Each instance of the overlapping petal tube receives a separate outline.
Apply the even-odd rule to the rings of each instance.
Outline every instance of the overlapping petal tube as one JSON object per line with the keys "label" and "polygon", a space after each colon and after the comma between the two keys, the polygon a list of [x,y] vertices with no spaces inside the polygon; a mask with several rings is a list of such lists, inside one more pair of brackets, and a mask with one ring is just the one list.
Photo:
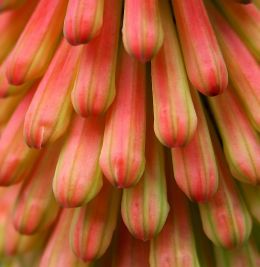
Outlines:
{"label": "overlapping petal tube", "polygon": [[8,80],[11,84],[18,85],[37,79],[43,75],[49,64],[59,43],[61,35],[63,22],[66,10],[67,0],[40,0],[34,12],[11,53],[7,66],[6,73]]}
{"label": "overlapping petal tube", "polygon": [[223,92],[227,86],[228,82],[228,75],[225,63],[222,55],[220,49],[205,8],[204,5],[203,0],[172,0],[175,17],[183,53],[188,76],[193,86],[203,94],[212,96],[217,95]]}
{"label": "overlapping petal tube", "polygon": [[120,21],[122,9],[122,0],[105,0],[104,13],[104,24],[98,37],[94,39],[91,43],[84,46],[74,87],[71,96],[73,105],[76,112],[80,115],[86,117],[90,115],[99,115],[105,113],[115,97],[115,85],[116,65],[120,25]]}
{"label": "overlapping petal tube", "polygon": [[12,217],[15,228],[19,233],[28,235],[48,229],[54,222],[58,216],[59,208],[58,203],[56,202],[53,194],[51,185],[58,157],[60,151],[61,141],[45,149],[35,164],[34,167],[23,184],[17,198]]}
{"label": "overlapping petal tube", "polygon": [[172,183],[168,180],[168,189],[170,193],[169,198],[171,209],[165,225],[164,226],[161,233],[151,241],[150,252],[150,266],[153,267],[171,266],[180,267],[200,267],[199,263],[195,243],[189,208],[187,200],[182,192],[177,188],[176,184]]}
{"label": "overlapping petal tube", "polygon": [[[223,95],[208,99],[212,111],[218,127],[222,140],[227,161],[232,174],[236,178],[241,181],[253,184],[259,184],[260,174],[260,139],[258,135],[252,127],[243,109],[242,109],[238,99],[233,92],[234,89],[230,86],[226,92]],[[236,114],[236,118],[234,121],[234,114]]]}
{"label": "overlapping petal tube", "polygon": [[145,160],[144,152],[145,148],[146,110],[146,89],[145,66],[140,63],[135,59],[129,56],[122,47],[119,59],[116,83],[117,92],[116,97],[107,115],[104,135],[104,139],[100,157],[100,165],[105,176],[112,184],[120,188],[132,186],[138,182],[144,170]]}
{"label": "overlapping petal tube", "polygon": [[212,197],[217,190],[218,184],[218,171],[214,152],[207,124],[202,105],[197,92],[193,88],[192,93],[192,98],[198,118],[198,125],[194,135],[191,140],[186,146],[172,149],[172,157],[174,173],[175,178],[178,185],[187,196],[191,199],[200,202],[206,201]]}
{"label": "overlapping petal tube", "polygon": [[151,60],[151,58],[157,54],[162,45],[163,41],[163,32],[161,20],[161,16],[158,4],[161,0],[125,0],[124,8],[123,29],[122,28],[124,46],[126,50],[129,54],[134,56],[142,62],[145,62]]}
{"label": "overlapping petal tube", "polygon": [[247,46],[259,62],[260,60],[260,37],[259,33],[260,29],[260,12],[258,8],[252,3],[248,5],[239,5],[231,1],[223,0],[219,0],[215,2],[225,16],[225,17],[239,35],[243,41]]}
{"label": "overlapping petal tube", "polygon": [[152,123],[148,123],[149,126],[147,130],[146,153],[146,164],[144,173],[139,182],[133,187],[123,190],[123,193],[121,207],[121,212],[123,220],[129,231],[133,236],[144,241],[150,240],[157,235],[162,229],[166,221],[169,210],[169,205],[167,200],[166,177],[165,172],[164,153],[163,148],[152,132],[151,134]]}
{"label": "overlapping petal tube", "polygon": [[69,0],[68,7],[67,5],[67,10],[64,22],[64,35],[68,42],[73,45],[77,45],[86,43],[90,41],[99,34],[103,24],[103,16],[104,4],[105,0]]}
{"label": "overlapping petal tube", "polygon": [[80,261],[74,254],[70,249],[69,238],[69,232],[68,230],[70,226],[73,216],[74,210],[70,209],[63,209],[60,216],[56,226],[53,231],[41,258],[38,266],[41,267],[73,267],[91,267],[91,265],[87,265]]}
{"label": "overlapping petal tube", "polygon": [[252,224],[251,218],[244,202],[233,180],[219,143],[215,134],[211,131],[212,135],[211,136],[213,141],[215,153],[218,165],[219,173],[219,186],[218,190],[212,198],[207,202],[199,205],[202,222],[204,231],[208,238],[217,246],[221,246],[225,248],[233,248],[241,245],[247,240],[251,232]]}
{"label": "overlapping petal tube", "polygon": [[188,143],[194,134],[197,124],[197,119],[190,95],[189,86],[178,41],[175,28],[170,11],[170,6],[167,2],[167,0],[162,0],[160,3],[160,10],[164,15],[162,19],[163,28],[165,33],[165,37],[163,46],[155,58],[151,61],[151,69],[154,113],[154,128],[156,135],[161,142],[162,143],[170,147],[182,146]]}
{"label": "overlapping petal tube", "polygon": [[94,200],[90,202],[85,206],[79,208],[74,216],[70,231],[70,238],[71,248],[78,257],[84,261],[89,262],[99,258],[105,253],[112,239],[113,233],[116,227],[118,213],[121,195],[119,190],[112,187],[108,182],[104,181],[102,189]]}
{"label": "overlapping petal tube", "polygon": [[115,249],[113,255],[113,259],[112,266],[115,267],[149,267],[149,242],[143,242],[134,238],[128,231],[126,227],[124,225],[122,221],[117,232],[117,237]]}
{"label": "overlapping petal tube", "polygon": [[57,165],[53,182],[53,190],[57,201],[64,207],[77,207],[85,204],[95,197],[102,187],[102,174],[99,165],[99,159],[103,138],[104,122],[103,118],[90,117],[85,119],[75,115],[74,121],[72,123],[70,131],[61,151]]}
{"label": "overlapping petal tube", "polygon": [[246,47],[245,45],[233,30],[231,27],[217,11],[212,4],[208,4],[208,9],[211,15],[220,45],[221,46],[223,55],[228,68],[230,81],[229,85],[233,84],[232,85],[233,90],[235,94],[237,94],[240,99],[243,108],[249,117],[251,122],[256,129],[260,132],[260,114],[259,110],[260,106],[260,68],[258,64],[253,56]]}
{"label": "overlapping petal tube", "polygon": [[26,95],[17,107],[4,129],[1,135],[0,150],[0,185],[5,186],[13,184],[18,182],[24,179],[29,173],[32,168],[34,163],[36,160],[39,154],[36,150],[32,150],[24,143],[23,136],[23,126],[25,114],[29,106],[35,91],[35,88],[32,88],[30,92]]}
{"label": "overlapping petal tube", "polygon": [[25,140],[28,146],[40,149],[48,143],[57,140],[66,130],[69,124],[72,111],[72,106],[70,100],[70,94],[73,86],[79,57],[81,51],[81,47],[71,47],[64,39],[58,49],[44,77],[41,81],[37,89],[32,101],[26,114],[24,125],[24,134]]}
{"label": "overlapping petal tube", "polygon": [[[19,8],[2,13],[1,12],[0,19],[0,30],[1,34],[0,43],[1,50],[0,51],[0,62],[4,61],[3,60],[13,48],[19,36],[27,22],[33,11],[37,3],[37,0],[27,0],[27,3],[23,5]],[[0,11],[2,6],[2,2],[8,3],[7,2],[9,1],[0,1]]]}

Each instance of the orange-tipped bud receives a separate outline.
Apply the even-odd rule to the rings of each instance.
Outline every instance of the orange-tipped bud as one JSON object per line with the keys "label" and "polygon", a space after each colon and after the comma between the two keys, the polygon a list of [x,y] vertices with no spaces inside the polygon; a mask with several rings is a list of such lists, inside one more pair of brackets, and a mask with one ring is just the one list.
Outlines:
{"label": "orange-tipped bud", "polygon": [[153,267],[174,266],[175,267],[200,267],[199,263],[195,243],[189,208],[187,200],[184,195],[177,187],[175,183],[173,184],[169,181],[168,185],[169,193],[169,200],[171,205],[171,209],[169,215],[165,224],[160,234],[151,241],[150,252],[150,266]]}
{"label": "orange-tipped bud", "polygon": [[159,0],[125,0],[124,10],[123,27],[122,31],[123,33],[123,38],[124,46],[126,50],[130,55],[134,55],[137,59],[143,62],[149,61],[153,56],[157,54],[162,45],[163,41],[163,31],[161,23],[161,17],[158,5]]}
{"label": "orange-tipped bud", "polygon": [[260,184],[260,138],[249,122],[240,103],[234,93],[234,89],[230,86],[223,95],[208,99],[211,109],[213,112],[223,143],[225,155],[231,172],[234,177],[243,182],[254,184]]}
{"label": "orange-tipped bud", "polygon": [[8,61],[6,72],[8,80],[11,84],[18,85],[34,80],[42,76],[47,68],[59,42],[64,18],[66,10],[67,0],[41,0],[37,6],[33,14],[29,20],[24,30],[14,48]]}
{"label": "orange-tipped bud", "polygon": [[132,237],[122,222],[121,223],[119,229],[117,234],[118,234],[117,242],[114,250],[113,257],[113,262],[112,266],[115,267],[149,267],[149,242],[143,242]]}
{"label": "orange-tipped bud", "polygon": [[114,185],[120,188],[132,186],[137,183],[143,173],[145,162],[144,152],[145,148],[145,110],[146,106],[145,95],[145,66],[140,63],[135,59],[130,57],[122,48],[120,54],[116,84],[117,92],[116,97],[107,115],[104,136],[104,140],[100,157],[100,166],[106,178]]}
{"label": "orange-tipped bud", "polygon": [[[208,3],[207,6],[213,22],[226,64],[229,72],[230,84],[232,84],[235,93],[239,97],[245,111],[250,119],[251,122],[256,129],[260,132],[260,114],[259,110],[260,106],[260,69],[259,65],[241,40],[224,18],[218,13],[216,9],[213,5]],[[255,34],[258,36],[253,36],[253,38],[259,37],[259,34]]]}
{"label": "orange-tipped bud", "polygon": [[79,68],[73,90],[71,96],[73,105],[76,112],[80,115],[86,117],[90,115],[97,115],[104,114],[113,101],[115,94],[115,75],[118,45],[120,23],[122,8],[122,0],[105,0],[104,13],[104,24],[98,37],[93,40],[83,48],[83,53],[80,59]]}
{"label": "orange-tipped bud", "polygon": [[186,146],[172,149],[172,158],[175,178],[178,185],[187,196],[192,200],[203,202],[211,198],[217,190],[218,184],[218,173],[216,161],[208,128],[202,105],[198,94],[195,90],[191,90],[193,102],[198,118],[198,125],[194,135],[190,142]]}
{"label": "orange-tipped bud", "polygon": [[76,207],[85,204],[95,197],[100,190],[103,184],[101,170],[99,166],[99,158],[102,145],[104,124],[103,118],[91,117],[84,119],[78,116],[73,121],[70,131],[59,158],[53,182],[53,189],[56,199],[62,206],[69,207]]}
{"label": "orange-tipped bud", "polygon": [[[0,30],[1,34],[0,43],[1,50],[0,51],[0,62],[4,61],[3,60],[8,54],[11,50],[15,44],[20,34],[24,28],[36,5],[38,1],[36,0],[27,0],[27,3],[21,6],[21,7],[11,11],[5,12],[0,15]],[[2,2],[8,2],[6,1],[0,1],[0,11]]]}
{"label": "orange-tipped bud", "polygon": [[71,47],[64,39],[58,49],[44,77],[41,81],[26,114],[24,125],[24,135],[26,143],[31,147],[39,149],[48,143],[57,140],[66,130],[69,124],[72,111],[72,106],[70,100],[70,95],[74,82],[77,65],[81,50],[81,47]]}
{"label": "orange-tipped bud", "polygon": [[56,165],[60,151],[60,143],[56,143],[43,151],[40,157],[34,166],[31,172],[22,185],[22,187],[18,195],[12,218],[15,229],[22,234],[30,235],[44,230],[51,226],[56,219],[59,211],[59,207],[55,200],[51,187],[53,175],[54,175]]}
{"label": "orange-tipped bud", "polygon": [[154,129],[157,137],[162,143],[170,147],[181,146],[188,143],[194,134],[197,124],[197,119],[190,94],[189,90],[189,86],[177,37],[175,28],[170,11],[170,6],[167,2],[167,0],[160,0],[160,8],[163,15],[162,20],[165,37],[164,43],[162,48],[157,55],[152,61],[151,71],[154,109]]}
{"label": "orange-tipped bud", "polygon": [[83,44],[88,42],[98,35],[100,31],[103,24],[103,20],[104,0],[69,0],[66,14],[64,24],[64,29],[63,29],[65,37],[71,45],[76,45]]}
{"label": "orange-tipped bud", "polygon": [[25,178],[29,173],[36,159],[39,154],[38,151],[33,150],[29,148],[24,142],[23,135],[23,126],[25,114],[30,104],[32,98],[36,88],[32,88],[30,92],[26,95],[17,107],[3,131],[1,135],[0,150],[0,185],[5,186],[13,184],[18,182]]}
{"label": "orange-tipped bud", "polygon": [[202,0],[172,0],[177,26],[181,44],[189,79],[194,87],[204,94],[213,96],[222,93],[227,86],[228,82],[228,75],[225,63],[223,58],[205,8]]}
{"label": "orange-tipped bud", "polygon": [[81,267],[85,266],[86,267],[91,267],[83,263],[77,258],[71,250],[69,240],[69,230],[74,212],[74,209],[63,209],[54,230],[51,234],[51,236],[41,257],[40,262],[38,266],[41,267]]}
{"label": "orange-tipped bud", "polygon": [[235,3],[231,1],[223,0],[219,0],[215,2],[221,10],[230,24],[231,24],[234,29],[240,36],[243,41],[247,46],[259,62],[260,60],[260,33],[259,35],[260,29],[260,10],[252,3],[248,5],[240,5]]}
{"label": "orange-tipped bud", "polygon": [[115,227],[116,227],[118,211],[120,202],[120,191],[112,187],[109,183],[104,181],[102,189],[95,199],[83,207],[79,208],[74,216],[73,222],[71,226],[70,241],[74,253],[81,259],[87,262],[100,258],[106,251],[110,244]]}
{"label": "orange-tipped bud", "polygon": [[150,123],[147,133],[146,150],[146,164],[144,173],[137,185],[128,189],[124,189],[121,206],[121,212],[123,220],[128,229],[133,236],[144,241],[152,239],[160,232],[164,225],[169,211],[169,205],[167,199],[167,194],[163,147],[152,132],[152,123]]}
{"label": "orange-tipped bud", "polygon": [[204,231],[208,238],[217,246],[222,246],[226,248],[233,248],[240,245],[247,240],[251,232],[252,222],[246,206],[233,180],[227,165],[220,145],[215,133],[211,130],[214,149],[219,171],[219,188],[215,195],[207,202],[199,205],[202,222]]}

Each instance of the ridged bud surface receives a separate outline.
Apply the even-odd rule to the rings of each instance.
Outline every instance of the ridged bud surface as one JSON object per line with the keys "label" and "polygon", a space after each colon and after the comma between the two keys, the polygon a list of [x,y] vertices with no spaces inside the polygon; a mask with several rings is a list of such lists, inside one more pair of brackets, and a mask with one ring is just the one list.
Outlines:
{"label": "ridged bud surface", "polygon": [[175,180],[183,192],[192,200],[203,202],[211,198],[217,190],[218,184],[218,173],[216,161],[208,128],[202,105],[197,92],[193,89],[191,90],[193,103],[198,117],[198,125],[194,135],[191,140],[186,146],[172,149],[172,157]]}
{"label": "ridged bud surface", "polygon": [[77,45],[86,43],[90,41],[99,34],[103,24],[103,20],[104,0],[69,0],[69,1],[65,18],[63,32],[64,30],[64,35],[68,42],[73,45]]}
{"label": "ridged bud surface", "polygon": [[46,145],[48,143],[57,140],[66,130],[69,124],[71,115],[73,110],[70,99],[70,95],[74,82],[76,69],[81,50],[81,47],[71,47],[64,39],[58,49],[44,77],[40,82],[29,108],[26,114],[24,126],[24,134],[25,140],[28,146],[39,149]]}
{"label": "ridged bud surface", "polygon": [[204,6],[203,0],[172,0],[174,12],[183,53],[188,76],[193,86],[203,94],[212,96],[217,95],[223,92],[227,86],[228,82],[228,75],[225,63],[216,38]]}
{"label": "ridged bud surface", "polygon": [[99,35],[83,48],[83,53],[80,59],[79,66],[73,90],[71,95],[73,107],[78,114],[85,117],[92,115],[97,115],[104,114],[113,101],[115,94],[115,85],[116,65],[118,49],[118,45],[122,7],[122,0],[105,0],[104,9],[104,24]]}
{"label": "ridged bud surface", "polygon": [[56,199],[62,206],[69,207],[77,207],[85,204],[95,197],[102,187],[102,174],[99,165],[99,158],[102,145],[104,125],[104,118],[90,117],[85,119],[78,116],[75,116],[69,133],[67,139],[64,144],[58,161],[53,182],[53,189]]}
{"label": "ridged bud surface", "polygon": [[162,45],[163,41],[163,32],[161,20],[161,16],[158,5],[159,0],[125,0],[124,11],[123,26],[123,30],[122,28],[124,46],[127,52],[131,55],[135,56],[139,60],[143,62],[149,61],[153,56],[157,54]]}
{"label": "ridged bud surface", "polygon": [[84,261],[89,262],[99,258],[105,253],[111,242],[113,233],[116,227],[119,204],[120,204],[120,191],[112,187],[109,183],[104,181],[102,189],[97,196],[89,203],[86,206],[79,208],[74,216],[70,231],[70,242],[72,250],[78,257]]}
{"label": "ridged bud surface", "polygon": [[154,113],[154,128],[156,135],[162,144],[171,147],[181,146],[188,143],[194,134],[197,124],[197,119],[190,94],[188,81],[180,49],[172,16],[170,10],[170,5],[164,0],[160,0],[160,10],[163,15],[162,20],[163,27],[165,34],[164,44],[152,61],[151,66]]}
{"label": "ridged bud surface", "polygon": [[104,139],[100,157],[100,166],[106,178],[114,185],[120,188],[128,187],[137,183],[143,173],[145,162],[144,149],[145,151],[145,131],[146,127],[145,110],[146,106],[145,93],[146,88],[145,79],[145,66],[127,54],[122,47],[119,59],[117,76],[116,81],[116,97],[107,115],[104,135]]}
{"label": "ridged bud surface", "polygon": [[64,18],[66,10],[67,0],[40,0],[34,12],[23,31],[12,52],[7,65],[6,74],[8,79],[11,84],[18,85],[34,80],[42,76],[47,68],[59,43]]}
{"label": "ridged bud surface", "polygon": [[215,134],[211,131],[212,135],[211,136],[213,141],[215,154],[217,160],[219,172],[219,186],[218,190],[212,198],[207,202],[199,205],[202,222],[204,231],[208,238],[217,246],[221,246],[225,248],[234,248],[244,243],[248,238],[251,232],[252,222],[246,206],[234,182],[231,174],[225,160],[222,150]]}

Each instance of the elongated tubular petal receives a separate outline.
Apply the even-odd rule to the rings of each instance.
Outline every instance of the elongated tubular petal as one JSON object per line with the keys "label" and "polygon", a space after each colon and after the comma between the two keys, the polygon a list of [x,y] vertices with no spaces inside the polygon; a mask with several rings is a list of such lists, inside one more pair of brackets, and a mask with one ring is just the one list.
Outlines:
{"label": "elongated tubular petal", "polygon": [[104,114],[114,99],[115,93],[115,75],[118,44],[120,23],[122,8],[122,0],[106,0],[104,7],[104,24],[98,37],[93,40],[88,44],[84,46],[83,53],[81,57],[74,87],[71,95],[73,107],[78,114],[85,117],[92,115]]}
{"label": "elongated tubular petal", "polygon": [[118,232],[118,237],[117,242],[113,255],[113,261],[112,266],[115,267],[149,267],[149,242],[143,242],[132,237],[123,223],[121,223]]}
{"label": "elongated tubular petal", "polygon": [[22,4],[27,0],[0,0],[0,11],[4,11],[10,9],[14,9],[18,7],[18,6]]}
{"label": "elongated tubular petal", "polygon": [[249,117],[251,122],[258,131],[260,131],[260,111],[259,113],[260,105],[260,67],[243,43],[233,30],[224,19],[217,11],[211,3],[207,1],[207,6],[213,22],[222,51],[226,63],[228,68],[230,81],[233,87],[235,93],[239,96],[240,100],[243,105],[244,109]]}
{"label": "elongated tubular petal", "polygon": [[4,253],[5,239],[5,234],[7,222],[8,217],[13,208],[17,195],[20,189],[20,184],[9,187],[0,187],[0,204],[1,208],[0,213],[0,253],[1,257]]}
{"label": "elongated tubular petal", "polygon": [[6,65],[8,61],[8,58],[1,64],[0,69],[0,97],[7,97],[15,95],[22,94],[26,91],[32,86],[33,82],[28,82],[24,84],[20,85],[13,85],[9,83],[5,74],[6,69]]}
{"label": "elongated tubular petal", "polygon": [[85,206],[78,209],[77,213],[74,216],[70,231],[70,241],[72,249],[79,258],[87,262],[100,258],[106,251],[111,241],[116,225],[118,212],[120,201],[120,191],[112,187],[108,182],[104,181],[102,189],[94,200],[93,200]]}
{"label": "elongated tubular petal", "polygon": [[200,213],[204,231],[208,238],[217,246],[221,246],[227,248],[233,248],[240,245],[247,240],[250,234],[252,226],[251,218],[249,214],[246,206],[233,180],[218,140],[211,127],[211,136],[219,171],[219,185],[218,190],[212,198],[208,202],[199,204]]}
{"label": "elongated tubular petal", "polygon": [[[1,34],[0,43],[1,50],[0,51],[0,62],[4,61],[3,60],[8,54],[11,50],[15,44],[19,36],[27,22],[33,11],[38,1],[36,0],[27,0],[27,3],[23,5],[19,8],[11,11],[5,12],[0,15],[0,30]],[[1,9],[1,1],[0,3],[0,11]]]}
{"label": "elongated tubular petal", "polygon": [[[260,184],[260,138],[254,130],[248,120],[237,98],[233,93],[233,88],[229,87],[227,91],[223,95],[208,99],[211,109],[213,112],[223,143],[225,155],[232,174],[235,178],[243,182],[254,184]],[[236,115],[234,120],[234,114]]]}
{"label": "elongated tubular petal", "polygon": [[73,209],[63,209],[60,216],[58,221],[43,253],[38,267],[75,267],[89,267],[91,266],[81,263],[71,250],[69,240],[69,233],[68,228],[69,230],[71,224],[73,215],[75,210]]}
{"label": "elongated tubular petal", "polygon": [[220,9],[222,13],[230,24],[231,24],[233,28],[241,38],[248,48],[258,61],[260,61],[260,34],[259,36],[260,28],[260,10],[258,10],[256,6],[252,3],[248,5],[240,5],[229,1],[223,0],[215,1],[216,4]]}
{"label": "elongated tubular petal", "polygon": [[168,266],[181,267],[200,267],[199,263],[194,240],[193,231],[189,211],[188,202],[184,195],[177,187],[175,183],[168,183],[169,194],[169,198],[171,209],[166,222],[160,234],[151,241],[150,250],[150,267],[164,267]]}
{"label": "elongated tubular petal", "polygon": [[144,149],[145,151],[145,133],[146,125],[145,118],[146,114],[145,110],[146,106],[145,93],[146,88],[145,79],[145,65],[141,64],[135,59],[129,56],[122,47],[119,60],[116,84],[117,92],[116,97],[107,115],[104,135],[104,139],[100,157],[100,166],[106,178],[114,185],[120,188],[128,187],[137,183],[143,173],[145,162]]}
{"label": "elongated tubular petal", "polygon": [[260,187],[258,186],[254,186],[247,184],[243,183],[239,183],[239,187],[241,190],[246,204],[253,218],[259,223],[260,223],[260,208],[259,210],[260,204]]}
{"label": "elongated tubular petal", "polygon": [[122,28],[124,46],[126,50],[130,55],[134,55],[137,59],[143,62],[149,61],[153,56],[157,54],[162,45],[163,41],[163,31],[161,23],[161,17],[158,5],[158,0],[125,0],[124,8],[123,29]]}
{"label": "elongated tubular petal", "polygon": [[61,141],[57,142],[43,151],[39,159],[34,166],[26,181],[24,182],[17,198],[16,204],[13,213],[13,223],[16,230],[22,234],[30,235],[44,230],[50,227],[56,219],[59,211],[59,207],[55,200],[52,190],[51,184],[59,154],[60,153]]}
{"label": "elongated tubular petal", "polygon": [[33,150],[29,148],[24,142],[23,137],[23,126],[25,114],[28,108],[36,88],[34,86],[30,91],[24,98],[17,107],[1,135],[0,150],[0,186],[5,186],[13,184],[18,182],[24,179],[29,173],[33,165],[39,154],[38,151]]}
{"label": "elongated tubular petal", "polygon": [[88,42],[98,35],[100,31],[103,24],[103,20],[104,0],[69,0],[69,1],[65,18],[63,32],[64,30],[64,35],[70,44],[75,45],[83,44]]}
{"label": "elongated tubular petal", "polygon": [[47,68],[59,43],[64,18],[66,10],[67,0],[41,0],[32,15],[12,52],[7,65],[6,73],[8,80],[11,84],[18,85],[34,80],[42,76]]}
{"label": "elongated tubular petal", "polygon": [[85,204],[95,197],[100,190],[103,184],[101,170],[99,166],[99,158],[102,145],[104,124],[103,118],[91,117],[85,119],[78,116],[74,118],[69,135],[62,149],[58,162],[53,182],[53,189],[56,199],[62,206],[69,207],[76,207]]}
{"label": "elongated tubular petal", "polygon": [[128,229],[133,236],[144,241],[152,239],[155,236],[160,232],[164,225],[169,211],[169,205],[167,199],[167,194],[163,148],[155,136],[152,131],[152,123],[150,123],[147,132],[147,137],[145,153],[146,157],[146,164],[144,173],[137,185],[133,187],[123,190],[123,194],[121,206],[121,212],[123,220]]}
{"label": "elongated tubular petal", "polygon": [[45,241],[47,236],[47,232],[40,233],[30,236],[22,235],[15,230],[12,223],[12,211],[7,215],[7,219],[6,226],[3,238],[4,238],[4,254],[8,256],[22,255],[23,254],[27,252],[31,251],[39,246],[40,248]]}
{"label": "elongated tubular petal", "polygon": [[24,135],[26,143],[31,147],[38,148],[38,149],[42,147],[47,143],[52,142],[59,138],[66,130],[69,124],[72,111],[72,106],[70,100],[70,95],[74,82],[75,74],[79,57],[81,51],[81,47],[72,47],[64,40],[63,40],[54,57],[44,77],[41,81],[38,87],[34,97],[26,114],[24,126]]}
{"label": "elongated tubular petal", "polygon": [[228,82],[228,73],[219,47],[205,8],[202,0],[172,0],[177,26],[185,61],[185,63],[189,78],[193,86],[203,94],[211,96],[221,94],[227,86]]}
{"label": "elongated tubular petal", "polygon": [[170,11],[170,6],[166,0],[160,0],[160,10],[163,15],[162,19],[163,27],[165,34],[164,43],[161,49],[152,61],[151,69],[154,110],[154,129],[157,136],[161,143],[170,147],[181,146],[189,142],[193,135],[197,125],[197,119],[189,91],[189,86],[177,37],[175,28]]}
{"label": "elongated tubular petal", "polygon": [[220,247],[215,247],[215,249],[216,267],[256,267],[260,265],[260,262],[259,253],[256,248],[252,241],[249,241],[242,246],[238,248],[231,250],[227,250]]}
{"label": "elongated tubular petal", "polygon": [[172,157],[175,180],[183,192],[192,200],[203,202],[211,198],[217,190],[218,184],[218,173],[216,161],[208,128],[202,105],[198,94],[195,90],[191,90],[193,103],[198,117],[198,125],[194,135],[189,143],[185,147],[172,148]]}

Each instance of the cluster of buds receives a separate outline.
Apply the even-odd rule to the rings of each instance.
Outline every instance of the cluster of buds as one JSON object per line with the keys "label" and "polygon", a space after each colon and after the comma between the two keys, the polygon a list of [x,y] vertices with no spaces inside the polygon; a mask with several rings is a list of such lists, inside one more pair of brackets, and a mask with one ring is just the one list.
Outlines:
{"label": "cluster of buds", "polygon": [[234,0],[0,0],[0,255],[0,266],[9,267],[227,267],[260,267],[260,40],[260,0],[248,1]]}

